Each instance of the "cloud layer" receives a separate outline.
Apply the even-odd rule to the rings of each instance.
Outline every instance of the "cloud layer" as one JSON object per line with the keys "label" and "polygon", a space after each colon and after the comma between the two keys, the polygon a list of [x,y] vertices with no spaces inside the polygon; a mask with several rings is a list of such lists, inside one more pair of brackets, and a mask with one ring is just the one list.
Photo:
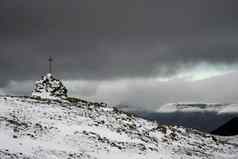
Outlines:
{"label": "cloud layer", "polygon": [[[186,0],[175,1],[169,0],[146,1],[142,0],[122,0],[118,1],[106,0],[95,1],[91,0],[13,0],[0,0],[0,7],[0,86],[8,92],[21,92],[26,93],[25,89],[29,84],[20,89],[15,87],[13,81],[17,82],[32,81],[37,79],[48,70],[47,58],[51,55],[55,58],[53,71],[58,77],[68,81],[77,81],[80,85],[80,95],[91,96],[92,94],[100,96],[107,94],[111,99],[110,92],[120,92],[115,100],[122,101],[127,97],[126,101],[132,101],[136,105],[142,98],[145,103],[150,101],[150,105],[155,105],[158,100],[150,96],[160,96],[162,100],[172,98],[173,91],[179,83],[161,84],[150,82],[160,77],[168,78],[180,75],[204,63],[219,68],[221,65],[235,70],[238,59],[238,21],[237,0],[212,0],[208,1]],[[191,93],[190,85],[182,82],[185,90],[179,93],[180,99]],[[120,81],[127,81],[125,85]],[[142,80],[139,82],[133,83],[137,80]]]}
{"label": "cloud layer", "polygon": [[89,0],[70,1],[62,0],[55,1],[51,0],[32,1],[28,0],[16,1],[1,0],[1,14],[0,21],[1,25],[0,29],[1,37],[0,71],[5,75],[0,77],[2,82],[11,79],[24,80],[35,78],[39,73],[47,70],[47,58],[50,54],[56,58],[55,71],[60,74],[65,78],[98,79],[144,77],[162,75],[170,75],[176,73],[180,67],[184,67],[193,66],[200,62],[217,63],[223,63],[228,64],[237,62],[238,54],[237,18],[238,13],[235,7],[236,1],[215,0],[209,1],[192,1],[184,0],[177,2],[171,0],[167,1],[160,0],[152,2],[139,0],[119,1],[110,1],[104,0],[96,2]]}

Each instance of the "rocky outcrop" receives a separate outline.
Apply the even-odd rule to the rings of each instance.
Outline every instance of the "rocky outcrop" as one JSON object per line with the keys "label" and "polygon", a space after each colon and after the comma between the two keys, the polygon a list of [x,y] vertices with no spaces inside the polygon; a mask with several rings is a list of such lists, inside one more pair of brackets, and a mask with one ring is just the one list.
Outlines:
{"label": "rocky outcrop", "polygon": [[59,99],[66,98],[67,96],[67,90],[66,88],[60,80],[56,79],[51,75],[53,74],[47,74],[46,76],[42,76],[42,79],[36,82],[34,86],[34,88],[32,92],[32,97],[36,97],[52,99]]}

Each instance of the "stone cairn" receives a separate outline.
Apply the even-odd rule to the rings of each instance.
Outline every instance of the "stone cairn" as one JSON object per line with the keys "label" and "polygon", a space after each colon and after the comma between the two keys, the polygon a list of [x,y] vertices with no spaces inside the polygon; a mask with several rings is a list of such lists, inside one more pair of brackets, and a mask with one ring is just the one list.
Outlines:
{"label": "stone cairn", "polygon": [[34,88],[32,92],[32,97],[37,98],[55,99],[63,99],[67,98],[67,90],[66,88],[60,80],[54,78],[51,73],[49,73],[45,76],[42,76],[42,79],[38,81],[35,82]]}

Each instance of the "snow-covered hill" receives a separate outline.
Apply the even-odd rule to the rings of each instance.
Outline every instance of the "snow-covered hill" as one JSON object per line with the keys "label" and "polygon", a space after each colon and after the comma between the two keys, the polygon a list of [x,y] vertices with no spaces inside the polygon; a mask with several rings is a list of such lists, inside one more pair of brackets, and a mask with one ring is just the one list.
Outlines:
{"label": "snow-covered hill", "polygon": [[186,129],[179,127],[165,126],[136,117],[131,114],[121,112],[115,108],[109,107],[105,104],[101,103],[94,103],[70,98],[70,101],[62,100],[38,100],[27,97],[0,97],[0,158],[33,159],[74,159],[78,158],[83,159],[124,159],[128,158],[133,159],[151,159],[166,158],[170,159],[185,158],[197,159],[196,158],[236,159],[238,155],[238,143],[230,142],[229,139],[214,136],[190,129]]}

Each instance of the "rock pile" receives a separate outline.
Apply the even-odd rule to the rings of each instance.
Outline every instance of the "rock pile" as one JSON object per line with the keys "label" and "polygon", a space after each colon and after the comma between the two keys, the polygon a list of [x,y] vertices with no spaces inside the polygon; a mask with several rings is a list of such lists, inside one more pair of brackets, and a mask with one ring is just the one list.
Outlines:
{"label": "rock pile", "polygon": [[67,96],[67,90],[66,88],[60,80],[56,79],[50,73],[45,76],[42,76],[42,79],[36,82],[34,86],[34,88],[32,92],[32,97],[36,97],[52,99],[59,99],[66,98]]}

